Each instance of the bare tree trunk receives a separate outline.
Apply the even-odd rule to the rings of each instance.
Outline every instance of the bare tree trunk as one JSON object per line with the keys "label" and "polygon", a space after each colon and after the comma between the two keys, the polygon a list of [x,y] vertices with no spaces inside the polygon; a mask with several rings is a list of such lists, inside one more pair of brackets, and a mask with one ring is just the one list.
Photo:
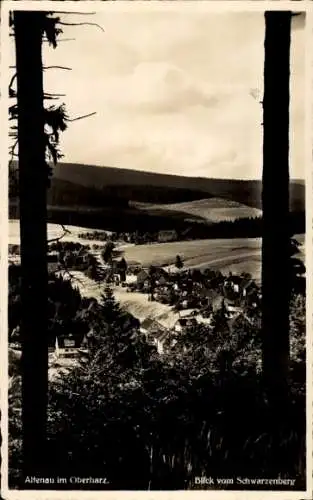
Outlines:
{"label": "bare tree trunk", "polygon": [[22,311],[21,331],[22,335],[22,364],[23,432],[24,474],[39,475],[45,459],[48,372],[47,315],[47,288],[48,284],[46,251],[47,247],[46,206],[47,171],[45,163],[43,96],[42,45],[42,23],[44,14],[40,12],[15,11],[14,16],[16,55],[18,110],[19,177],[21,259],[22,287],[21,293]]}
{"label": "bare tree trunk", "polygon": [[263,374],[269,398],[276,407],[285,400],[287,393],[287,382],[289,359],[289,310],[290,288],[288,267],[289,255],[289,109],[291,13],[287,11],[274,12],[265,12],[266,33],[265,38],[265,45],[263,118],[264,131],[263,154],[263,191],[262,196],[263,212],[262,259],[262,284],[263,318],[262,322],[263,334]]}

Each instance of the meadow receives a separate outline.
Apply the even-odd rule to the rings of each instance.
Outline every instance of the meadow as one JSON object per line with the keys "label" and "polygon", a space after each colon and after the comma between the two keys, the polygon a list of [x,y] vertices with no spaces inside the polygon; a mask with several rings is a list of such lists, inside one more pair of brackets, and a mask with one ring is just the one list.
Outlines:
{"label": "meadow", "polygon": [[[85,243],[86,245],[86,241],[83,241],[78,235],[85,232],[89,232],[91,230],[89,228],[71,225],[66,225],[65,227],[68,232],[62,237],[62,241],[69,241]],[[9,243],[11,244],[20,245],[20,235],[19,220],[15,219],[9,221]],[[64,230],[60,224],[48,223],[47,226],[47,234],[48,240],[58,238],[64,234]],[[97,240],[89,240],[87,244],[98,243],[100,242]],[[106,232],[110,233],[109,231]]]}
{"label": "meadow", "polygon": [[[186,269],[192,268],[204,269],[208,267],[215,270],[219,270],[224,273],[232,272],[234,273],[249,272],[257,282],[260,282],[261,274],[261,238],[234,238],[232,239],[213,239],[157,243],[142,245],[122,245],[120,249],[128,264],[137,263],[145,267],[152,265],[167,267],[172,271],[176,270],[174,265],[177,254],[181,257]],[[69,231],[61,241],[73,241],[83,243],[87,242],[78,237],[79,233],[88,232],[88,227],[66,226]],[[9,220],[9,244],[19,244],[19,220]],[[48,224],[48,240],[63,235],[62,227],[57,224]],[[296,235],[301,245],[302,259],[304,259],[304,235]],[[99,243],[96,239],[88,244]]]}
{"label": "meadow", "polygon": [[185,268],[204,268],[208,267],[221,270],[222,272],[226,269],[235,272],[241,271],[250,272],[257,279],[260,274],[261,252],[261,240],[258,238],[253,239],[245,238],[240,239],[226,239],[198,240],[178,242],[156,243],[152,244],[124,247],[124,256],[128,263],[139,263],[143,266],[156,265],[156,266],[169,267],[173,270],[176,257],[178,255],[182,258]]}
{"label": "meadow", "polygon": [[[235,238],[233,239],[213,239],[158,243],[143,245],[124,246],[123,251],[125,259],[130,263],[138,263],[145,267],[152,265],[167,267],[172,271],[176,270],[174,265],[177,254],[182,258],[185,268],[190,269],[202,269],[209,268],[226,273],[230,272],[239,274],[243,272],[249,272],[259,284],[261,280],[261,238]],[[295,236],[301,245],[301,253],[300,258],[304,260],[304,234]]]}
{"label": "meadow", "polygon": [[257,217],[262,215],[262,211],[260,209],[248,206],[244,204],[231,200],[230,200],[215,197],[183,202],[179,203],[165,204],[134,203],[133,205],[142,210],[146,210],[158,212],[161,214],[166,211],[183,213],[194,218],[210,223],[214,223],[227,220],[233,220],[241,218]]}

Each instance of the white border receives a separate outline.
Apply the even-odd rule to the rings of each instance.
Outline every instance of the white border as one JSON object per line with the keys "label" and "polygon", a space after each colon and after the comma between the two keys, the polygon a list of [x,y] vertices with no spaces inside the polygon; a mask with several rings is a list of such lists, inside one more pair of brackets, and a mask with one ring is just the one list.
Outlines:
{"label": "white border", "polygon": [[0,28],[1,43],[0,47],[1,53],[0,90],[1,88],[0,111],[0,129],[2,133],[0,153],[0,201],[1,205],[0,214],[0,275],[2,280],[2,286],[0,286],[0,386],[1,420],[1,492],[4,492],[7,485],[8,441],[8,343],[7,339],[8,321],[8,290],[7,286],[8,278],[8,244],[7,240],[8,230],[8,169],[9,133],[8,110],[9,103],[8,94],[8,83],[6,77],[6,69],[9,65],[9,53],[6,49],[6,43],[9,37],[8,14],[1,8],[1,30]]}
{"label": "white border", "polygon": [[184,12],[212,12],[216,13],[225,12],[263,12],[266,10],[290,10],[297,12],[312,11],[312,5],[311,0],[203,0],[120,0],[116,1],[112,0],[72,0],[61,1],[55,0],[5,0],[2,7],[2,10],[4,14],[10,10],[41,10],[79,12],[94,12],[98,11],[109,12],[125,12],[129,13],[139,10],[149,12],[153,11]]}
{"label": "white border", "polygon": [[306,377],[307,397],[306,414],[307,436],[307,471],[308,491],[311,492],[311,499],[313,499],[313,397],[312,399],[313,391],[313,56],[311,48],[313,43],[313,8],[306,12],[306,42],[305,46],[306,54],[305,100],[306,101],[305,124],[305,183],[306,217],[305,252],[306,276],[306,348],[307,354]]}
{"label": "white border", "polygon": [[7,173],[8,153],[8,128],[7,111],[8,107],[6,70],[8,66],[8,52],[6,48],[8,39],[8,10],[38,10],[87,12],[104,11],[109,12],[160,11],[193,13],[198,12],[263,12],[267,10],[281,10],[306,11],[306,115],[305,119],[306,175],[306,231],[305,244],[307,275],[307,334],[306,338],[307,358],[307,492],[269,491],[222,491],[210,490],[184,491],[138,491],[134,492],[126,491],[80,491],[30,490],[24,491],[9,490],[7,482],[7,433],[8,390],[7,321],[7,286],[0,287],[0,321],[1,335],[0,339],[1,431],[2,440],[1,455],[2,459],[1,470],[2,483],[1,492],[4,499],[71,499],[82,498],[86,499],[101,498],[110,499],[123,498],[127,499],[148,498],[172,498],[183,495],[187,499],[207,498],[228,499],[248,499],[263,500],[269,498],[284,500],[313,500],[313,484],[311,472],[313,468],[312,453],[312,414],[313,410],[312,397],[313,368],[312,357],[313,307],[313,215],[313,144],[313,59],[311,47],[313,46],[313,1],[294,1],[243,0],[239,1],[213,0],[149,0],[137,0],[133,2],[128,0],[110,1],[87,0],[79,1],[42,1],[6,0],[1,3],[1,86],[0,123],[2,135],[0,163],[6,167],[0,169],[0,185],[2,205],[0,215],[1,236],[0,241],[0,266],[4,283],[7,283],[7,272],[8,198],[8,177]]}

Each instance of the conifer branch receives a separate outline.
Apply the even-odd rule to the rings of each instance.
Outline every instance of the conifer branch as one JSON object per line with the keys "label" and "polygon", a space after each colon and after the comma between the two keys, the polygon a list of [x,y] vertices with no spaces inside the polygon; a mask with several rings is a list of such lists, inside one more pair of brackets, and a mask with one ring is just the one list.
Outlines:
{"label": "conifer branch", "polygon": [[60,21],[57,23],[64,26],[85,26],[83,25],[90,26],[95,26],[102,30],[101,31],[105,32],[105,29],[104,31],[103,27],[96,23],[85,22],[79,23],[68,23]]}
{"label": "conifer branch", "polygon": [[69,119],[71,118],[67,118],[67,121],[71,122],[86,118],[90,117],[96,114],[96,112],[93,112],[86,115],[83,115],[75,118]]}

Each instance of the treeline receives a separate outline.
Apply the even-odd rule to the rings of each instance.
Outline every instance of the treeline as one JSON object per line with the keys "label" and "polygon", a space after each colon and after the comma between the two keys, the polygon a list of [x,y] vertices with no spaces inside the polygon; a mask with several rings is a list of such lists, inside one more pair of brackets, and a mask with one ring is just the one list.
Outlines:
{"label": "treeline", "polygon": [[[240,218],[239,219],[223,221],[208,226],[203,224],[193,224],[186,234],[187,239],[219,238],[262,237],[262,216],[258,217]],[[292,212],[290,215],[290,234],[301,234],[305,233],[305,212]]]}
{"label": "treeline", "polygon": [[[78,236],[79,238],[87,240],[91,240],[106,241],[109,239],[113,239],[107,232],[103,231],[96,231],[95,229],[95,231],[79,233]],[[118,233],[113,233],[115,239],[115,234],[117,234]]]}
{"label": "treeline", "polygon": [[[173,237],[171,241],[183,241],[199,239],[222,238],[230,238],[261,237],[262,233],[262,217],[251,217],[249,218],[244,218],[219,222],[211,225],[196,223],[190,223],[187,227],[171,227]],[[87,240],[98,239],[102,241],[110,240],[115,241],[119,240],[140,245],[159,241],[160,231],[151,228],[148,231],[143,228],[138,228],[134,231],[113,231],[110,235],[104,231],[94,231],[87,233],[82,233],[78,236]],[[302,212],[295,212],[290,214],[290,234],[301,234],[305,233],[305,214]]]}
{"label": "treeline", "polygon": [[[105,208],[101,207],[96,212],[83,207],[76,208],[57,206],[59,207],[48,206],[48,221],[51,222],[107,230],[115,233],[133,235],[127,240],[141,244],[158,240],[159,230],[174,230],[178,233],[177,240],[221,238],[258,237],[262,236],[262,217],[255,217],[227,220],[209,224],[202,222],[190,221],[186,222],[186,214],[180,213],[167,213],[163,215],[151,214],[132,207],[119,207],[119,202],[115,200],[117,205]],[[290,212],[290,234],[305,234],[305,211]],[[9,218],[18,218],[18,208],[11,202],[9,208]],[[99,239],[105,238],[104,234]]]}

